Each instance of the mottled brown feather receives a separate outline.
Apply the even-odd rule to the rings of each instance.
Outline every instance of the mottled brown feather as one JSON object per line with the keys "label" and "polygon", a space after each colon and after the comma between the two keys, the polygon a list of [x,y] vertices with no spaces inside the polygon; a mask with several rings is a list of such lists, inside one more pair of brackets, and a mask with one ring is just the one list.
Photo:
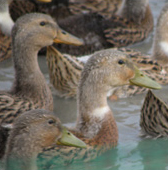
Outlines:
{"label": "mottled brown feather", "polygon": [[155,96],[151,90],[149,90],[145,98],[141,111],[141,115],[140,124],[142,131],[142,132],[145,136],[158,137],[167,137],[168,135],[168,108],[167,104],[156,96]]}
{"label": "mottled brown feather", "polygon": [[11,57],[11,38],[10,37],[5,35],[0,31],[0,62]]}
{"label": "mottled brown feather", "polygon": [[113,16],[109,18],[105,18],[104,16],[99,13],[94,12],[85,14],[80,14],[72,16],[70,16],[64,19],[58,21],[58,22],[61,27],[74,35],[83,39],[85,43],[84,45],[79,47],[70,46],[64,45],[66,44],[57,45],[59,48],[61,52],[79,56],[80,55],[90,54],[91,53],[105,48],[116,47],[121,47],[136,43],[145,39],[153,29],[153,18],[149,5],[146,7],[146,11],[143,18],[142,19],[140,15],[141,20],[139,22],[138,18],[136,21],[131,18],[132,19],[125,18],[117,15],[113,15]]}

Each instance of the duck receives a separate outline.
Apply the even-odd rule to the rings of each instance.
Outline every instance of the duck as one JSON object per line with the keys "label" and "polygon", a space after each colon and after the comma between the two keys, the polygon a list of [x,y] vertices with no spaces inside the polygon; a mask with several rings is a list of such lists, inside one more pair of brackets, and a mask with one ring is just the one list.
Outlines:
{"label": "duck", "polygon": [[[15,1],[13,0],[1,0],[0,3],[0,40],[1,38],[0,45],[0,62],[7,59],[11,57],[11,31],[14,24],[14,19],[16,20],[15,16],[12,12],[10,15],[10,11],[9,6],[13,6],[14,3],[15,5]],[[26,4],[27,7],[31,12],[30,8],[29,1],[25,1],[27,2],[17,0],[16,3],[17,3],[14,9],[17,9],[20,7],[19,3],[23,3]],[[52,0],[39,0],[37,1],[44,2],[49,2]],[[21,11],[23,11],[26,9],[24,8],[25,9]],[[10,17],[12,16],[13,18]],[[15,10],[17,11],[19,10]]]}
{"label": "duck", "polygon": [[[49,15],[38,13],[31,13],[23,16],[18,19],[13,27],[12,32],[12,52],[15,76],[11,89],[7,91],[0,91],[0,125],[2,124],[7,128],[11,126],[17,116],[28,110],[40,108],[52,111],[53,109],[53,99],[51,91],[39,67],[37,54],[39,50],[43,47],[50,45],[54,43],[67,43],[79,45],[83,43],[81,40],[68,33],[60,28],[54,20]],[[6,141],[6,134],[0,138],[4,144],[3,140]],[[3,154],[3,146],[1,143],[0,154],[4,155]],[[3,131],[2,128],[0,131]]]}
{"label": "duck", "polygon": [[168,123],[167,118],[168,108],[167,103],[166,103],[161,99],[154,94],[151,90],[148,90],[141,109],[140,121],[141,133],[140,135],[143,137],[155,138],[166,137],[168,136]]}
{"label": "duck", "polygon": [[82,141],[76,137],[64,127],[62,125],[59,119],[50,111],[45,110],[41,109],[37,109],[35,110],[31,110],[24,113],[16,119],[10,132],[9,139],[8,137],[7,145],[4,158],[5,166],[5,170],[21,170],[25,169],[30,170],[35,170],[37,169],[36,160],[38,155],[43,149],[43,148],[51,146],[60,145],[70,146],[84,148],[86,147],[86,144]]}
{"label": "duck", "polygon": [[[108,105],[106,96],[109,90],[127,84],[133,84],[156,89],[160,89],[161,87],[158,83],[152,80],[146,76],[134,66],[132,62],[127,55],[119,51],[112,49],[108,49],[97,52],[91,56],[85,65],[82,71],[80,81],[78,86],[77,99],[77,116],[76,123],[75,127],[68,128],[68,130],[80,139],[86,143],[86,148],[72,148],[61,146],[50,147],[46,148],[39,154],[37,162],[39,169],[54,168],[59,163],[64,164],[68,164],[80,160],[85,161],[89,161],[93,159],[116,146],[118,142],[118,132],[116,123],[112,111]],[[41,164],[40,160],[45,160],[45,164]]]}
{"label": "duck", "polygon": [[163,8],[158,19],[155,32],[153,47],[153,49],[151,57],[156,60],[157,60],[158,63],[165,67],[167,67],[168,59],[167,46],[168,48],[168,35],[166,34],[168,26],[168,23],[166,22],[168,17],[168,3],[166,3]]}
{"label": "duck", "polygon": [[[12,118],[15,114],[19,114],[23,111],[29,110],[34,108],[41,107],[42,109],[53,110],[53,101],[51,92],[39,67],[37,59],[37,54],[39,50],[43,47],[54,44],[52,42],[59,43],[67,43],[79,45],[83,43],[81,40],[69,34],[65,31],[60,28],[53,19],[49,15],[38,13],[30,13],[32,14],[27,14],[17,20],[12,30],[12,51],[13,59],[15,74],[15,78],[12,86],[9,91],[1,91],[0,96],[1,101],[0,106],[1,104],[1,109],[0,120],[6,119],[6,121],[11,123],[13,122]],[[24,44],[20,43],[24,41]],[[31,27],[27,26],[31,25]]]}
{"label": "duck", "polygon": [[54,46],[48,46],[47,49],[46,59],[47,59],[48,70],[50,83],[49,82],[50,89],[51,87],[52,94],[63,98],[76,98],[78,85],[81,75],[81,73],[83,69],[85,64],[85,62],[78,60],[82,58],[78,58],[75,56],[67,54],[63,54],[58,51]]}
{"label": "duck", "polygon": [[63,19],[58,20],[58,24],[64,29],[76,36],[81,38],[85,41],[84,45],[77,48],[72,46],[68,46],[61,44],[58,45],[60,52],[78,56],[85,55],[92,53],[99,50],[103,49],[115,47],[122,47],[130,45],[143,40],[152,32],[153,28],[153,18],[149,4],[148,0],[123,0],[121,6],[116,13],[116,15],[112,15],[109,20],[102,15],[96,12],[89,13],[70,16]]}
{"label": "duck", "polygon": [[117,11],[121,4],[122,0],[105,0],[107,1],[99,0],[94,0],[96,1],[90,0],[83,0],[79,2],[80,1],[74,0],[52,0],[48,0],[49,3],[39,3],[34,0],[27,0],[26,3],[22,0],[13,0],[11,4],[10,5],[10,12],[12,16],[13,20],[15,20],[22,15],[32,12],[41,12],[46,13],[50,15],[57,20],[62,19],[63,19],[70,16],[75,15],[82,13],[85,13],[96,12],[107,18],[110,18],[112,14],[113,14]]}
{"label": "duck", "polygon": [[[167,24],[168,10],[168,2],[163,8],[158,18],[152,48],[152,54],[150,55],[144,54],[140,51],[129,48],[115,48],[115,49],[125,53],[130,56],[132,60],[137,67],[151,78],[161,84],[164,85],[168,84],[168,76],[166,55],[167,55],[166,51],[167,47],[162,44],[166,45],[168,38],[166,32],[168,28]],[[80,75],[85,63],[92,54],[86,55],[80,57],[64,53],[62,54],[56,49],[52,46],[47,47],[47,59],[49,71],[50,78],[50,82],[52,89],[53,93],[61,97],[70,98],[76,98],[77,88],[78,83]],[[141,87],[129,85],[118,87],[112,92],[108,94],[109,99],[116,100],[120,98],[127,98],[127,97],[147,92],[148,89]],[[57,60],[57,64],[55,64],[55,60]],[[61,74],[59,71],[56,70],[61,70]],[[159,62],[163,60],[165,62]]]}
{"label": "duck", "polygon": [[77,15],[82,13],[83,14],[94,12],[98,13],[106,18],[110,18],[113,14],[115,14],[121,5],[122,1],[123,0],[105,0],[107,1],[99,0],[83,0],[79,2],[78,0],[69,0],[68,3],[69,15],[68,15],[65,17],[72,15]]}

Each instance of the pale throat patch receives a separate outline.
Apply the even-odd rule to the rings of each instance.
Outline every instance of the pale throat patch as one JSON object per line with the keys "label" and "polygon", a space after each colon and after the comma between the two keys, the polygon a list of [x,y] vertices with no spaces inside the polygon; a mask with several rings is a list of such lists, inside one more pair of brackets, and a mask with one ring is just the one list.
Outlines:
{"label": "pale throat patch", "polygon": [[160,41],[160,46],[164,53],[168,56],[168,42],[164,41],[162,41],[161,43]]}
{"label": "pale throat patch", "polygon": [[111,109],[107,106],[103,107],[99,107],[93,110],[92,114],[94,118],[95,117],[101,119],[103,119],[110,110]]}
{"label": "pale throat patch", "polygon": [[8,11],[6,12],[0,13],[0,26],[3,32],[4,33],[10,35],[12,27],[13,27],[14,23],[11,17],[10,16],[9,12]]}

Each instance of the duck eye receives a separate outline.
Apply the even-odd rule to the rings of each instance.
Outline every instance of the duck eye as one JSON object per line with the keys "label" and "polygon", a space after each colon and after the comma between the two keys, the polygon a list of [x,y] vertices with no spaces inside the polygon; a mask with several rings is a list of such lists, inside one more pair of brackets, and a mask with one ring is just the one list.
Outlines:
{"label": "duck eye", "polygon": [[62,31],[62,34],[66,34],[66,32],[64,31]]}
{"label": "duck eye", "polygon": [[41,27],[42,26],[46,25],[46,22],[42,21],[40,23]]}
{"label": "duck eye", "polygon": [[55,120],[51,119],[48,121],[48,124],[54,124],[55,122]]}
{"label": "duck eye", "polygon": [[118,64],[123,65],[121,64],[125,64],[126,63],[122,60],[120,60],[119,59]]}

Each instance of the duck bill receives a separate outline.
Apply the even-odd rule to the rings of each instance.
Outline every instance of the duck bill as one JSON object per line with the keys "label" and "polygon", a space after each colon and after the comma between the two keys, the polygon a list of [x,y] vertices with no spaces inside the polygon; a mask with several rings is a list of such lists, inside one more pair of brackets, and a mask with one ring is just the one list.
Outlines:
{"label": "duck bill", "polygon": [[133,78],[129,80],[131,84],[131,85],[135,85],[145,87],[152,89],[161,89],[161,85],[147,76],[142,73],[136,66],[134,66],[135,68],[135,74],[134,78]]}
{"label": "duck bill", "polygon": [[53,0],[39,0],[37,1],[48,3],[52,1]]}
{"label": "duck bill", "polygon": [[79,46],[84,44],[83,40],[76,37],[65,31],[60,28],[59,27],[57,34],[57,36],[54,40],[55,43],[61,43],[73,45]]}
{"label": "duck bill", "polygon": [[82,148],[86,148],[86,144],[81,140],[75,136],[64,127],[63,128],[62,137],[57,141],[57,145],[61,145],[72,146]]}

